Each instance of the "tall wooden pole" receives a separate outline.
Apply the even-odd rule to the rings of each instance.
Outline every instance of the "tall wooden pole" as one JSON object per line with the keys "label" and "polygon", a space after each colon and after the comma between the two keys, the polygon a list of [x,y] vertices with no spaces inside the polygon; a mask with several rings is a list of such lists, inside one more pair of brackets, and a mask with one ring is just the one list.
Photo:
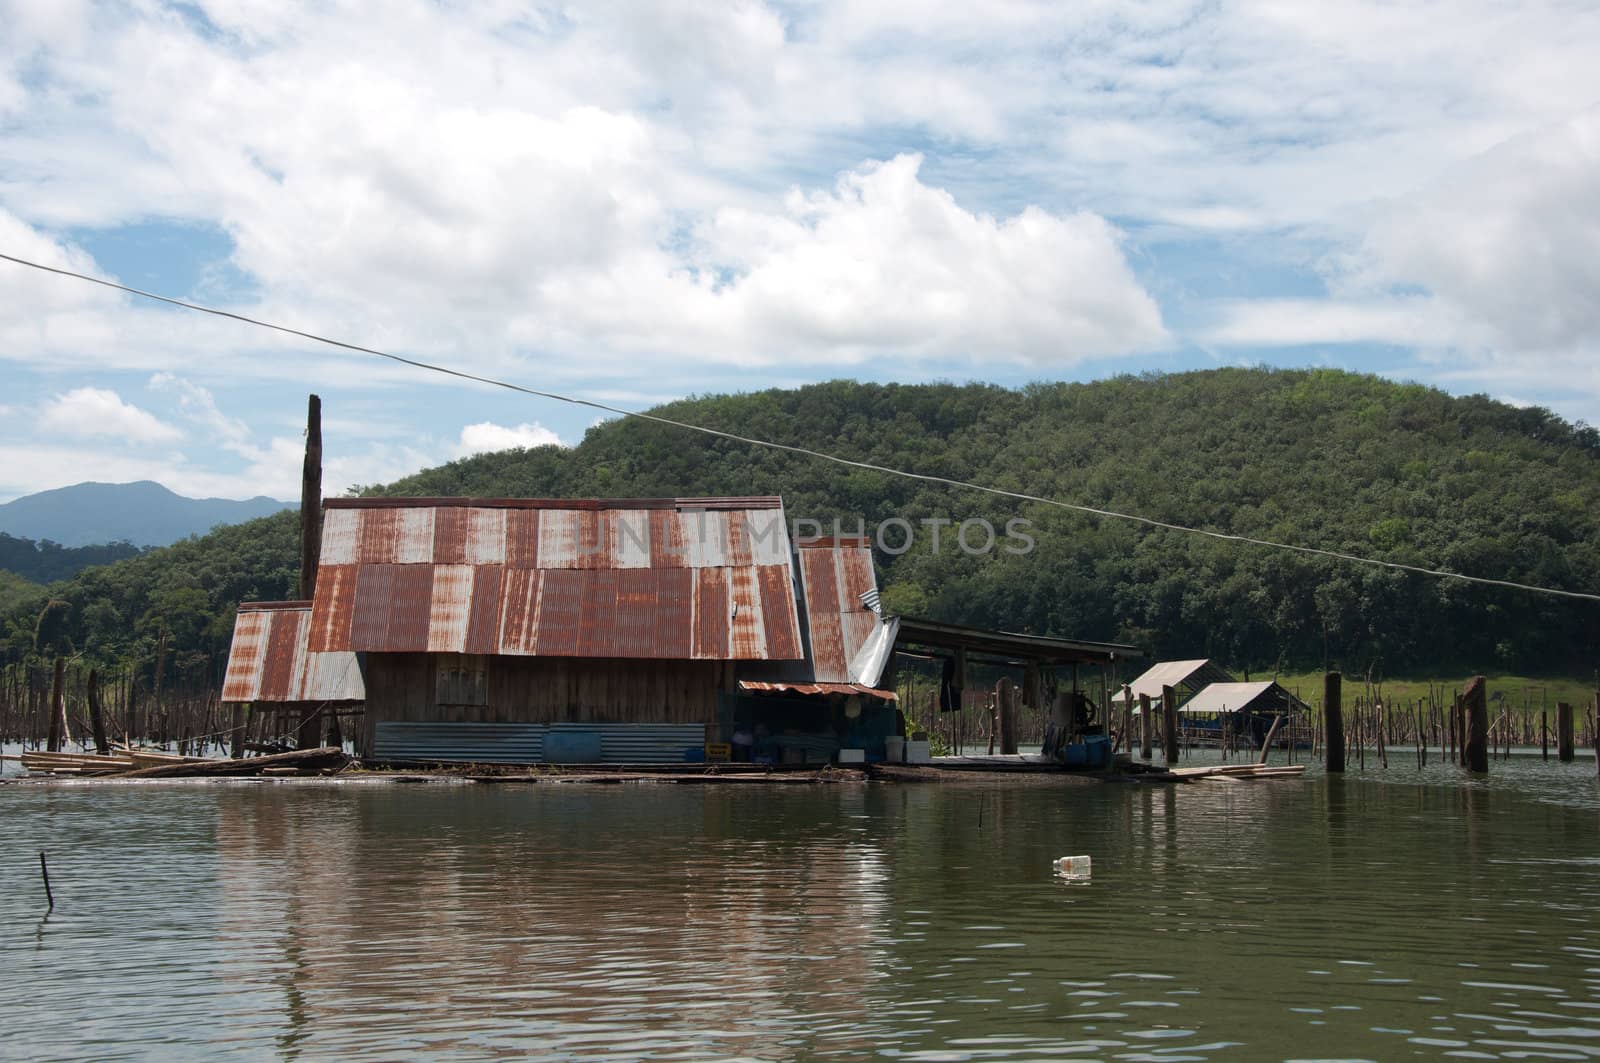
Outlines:
{"label": "tall wooden pole", "polygon": [[1342,675],[1338,672],[1326,672],[1324,678],[1324,693],[1323,704],[1325,729],[1324,744],[1326,755],[1326,771],[1331,774],[1345,772],[1345,746],[1342,716]]}
{"label": "tall wooden pole", "polygon": [[1139,694],[1140,710],[1140,755],[1143,760],[1148,761],[1153,758],[1153,737],[1154,729],[1152,704],[1149,696],[1145,694]]}
{"label": "tall wooden pole", "polygon": [[1125,683],[1122,687],[1123,703],[1123,731],[1125,745],[1131,756],[1134,747],[1133,728],[1133,698],[1130,686]]}
{"label": "tall wooden pole", "polygon": [[102,755],[109,754],[110,747],[106,732],[97,670],[91,668],[87,683],[87,697],[91,729],[97,753]]}
{"label": "tall wooden pole", "polygon": [[299,580],[299,599],[310,600],[314,595],[320,546],[321,517],[320,508],[322,472],[322,445],[320,419],[320,398],[314,394],[309,396],[300,513],[301,535],[301,550]]}
{"label": "tall wooden pole", "polygon": [[1487,702],[1486,680],[1485,676],[1474,676],[1468,683],[1462,695],[1466,719],[1466,765],[1469,771],[1483,774],[1488,771],[1488,754],[1489,722]]}
{"label": "tall wooden pole", "polygon": [[1179,741],[1177,699],[1176,691],[1170,686],[1163,686],[1162,691],[1165,749],[1166,761],[1169,767],[1177,765],[1179,757]]}
{"label": "tall wooden pole", "polygon": [[1004,677],[1000,681],[996,690],[1000,741],[1000,752],[1006,755],[1015,754],[1018,750],[1016,731],[1016,691],[1014,685],[1009,677]]}
{"label": "tall wooden pole", "polygon": [[1570,703],[1558,702],[1557,709],[1557,740],[1558,760],[1563,763],[1571,763],[1575,760],[1574,737],[1574,722],[1573,707]]}
{"label": "tall wooden pole", "polygon": [[65,658],[58,655],[55,659],[50,700],[50,719],[46,750],[57,753],[62,747],[66,729],[66,722],[64,688],[64,672]]}

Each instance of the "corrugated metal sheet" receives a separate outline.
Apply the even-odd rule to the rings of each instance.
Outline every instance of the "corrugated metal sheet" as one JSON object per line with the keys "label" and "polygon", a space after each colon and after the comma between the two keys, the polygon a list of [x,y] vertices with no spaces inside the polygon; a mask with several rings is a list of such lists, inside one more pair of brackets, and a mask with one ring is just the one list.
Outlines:
{"label": "corrugated metal sheet", "polygon": [[434,723],[379,721],[375,725],[372,759],[381,762],[406,763],[461,763],[535,764],[543,761],[543,743],[547,726],[542,724]]}
{"label": "corrugated metal sheet", "polygon": [[730,660],[796,660],[803,654],[791,573],[789,542],[781,505],[775,497],[745,499],[603,500],[335,499],[325,502],[324,542],[310,644],[315,651],[500,653],[518,655]]}
{"label": "corrugated metal sheet", "polygon": [[855,683],[809,683],[750,681],[740,680],[739,685],[740,689],[752,692],[790,692],[809,695],[863,695],[896,702],[898,693]]}
{"label": "corrugated metal sheet", "polygon": [[238,610],[221,700],[225,702],[316,702],[365,700],[361,676],[352,653],[316,653],[308,651],[312,611],[310,602],[244,603]]}
{"label": "corrugated metal sheet", "polygon": [[583,723],[553,724],[439,723],[382,721],[375,724],[373,759],[385,763],[472,763],[535,764],[545,762],[545,740],[553,735],[598,735],[601,751],[598,763],[639,765],[684,763],[690,760],[690,751],[704,749],[705,724],[655,724]]}
{"label": "corrugated metal sheet", "polygon": [[[1232,676],[1208,659],[1160,662],[1154,665],[1128,684],[1135,700],[1142,694],[1156,700],[1161,697],[1163,687],[1186,688],[1195,692],[1211,683],[1230,683],[1234,681]],[[1114,693],[1111,700],[1118,705],[1122,702],[1122,694],[1120,690]]]}
{"label": "corrugated metal sheet", "polygon": [[817,682],[846,683],[851,682],[850,666],[881,625],[881,618],[863,602],[863,595],[877,591],[869,544],[857,537],[837,540],[830,538],[808,540],[799,544],[798,556],[806,608],[814,676]]}
{"label": "corrugated metal sheet", "polygon": [[1292,705],[1302,707],[1289,692],[1273,681],[1251,682],[1215,682],[1209,684],[1195,696],[1179,706],[1179,713],[1209,714],[1238,711],[1261,707],[1271,709]]}

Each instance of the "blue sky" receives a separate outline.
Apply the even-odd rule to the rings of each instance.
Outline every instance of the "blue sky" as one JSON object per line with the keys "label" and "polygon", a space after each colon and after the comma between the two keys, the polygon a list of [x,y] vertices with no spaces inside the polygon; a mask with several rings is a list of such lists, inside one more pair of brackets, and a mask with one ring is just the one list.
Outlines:
{"label": "blue sky", "polygon": [[[0,3],[0,251],[504,379],[638,408],[692,393],[788,386],[824,379],[1037,381],[1240,364],[1339,366],[1552,408],[1568,418],[1600,423],[1600,39],[1600,13],[1590,5],[1484,3],[1001,3],[945,12],[884,3],[582,5],[393,3]],[[581,439],[593,412],[460,384],[0,263],[0,499],[79,481],[154,478],[187,495],[293,497],[306,392],[324,397],[329,489],[380,481],[486,448]]]}

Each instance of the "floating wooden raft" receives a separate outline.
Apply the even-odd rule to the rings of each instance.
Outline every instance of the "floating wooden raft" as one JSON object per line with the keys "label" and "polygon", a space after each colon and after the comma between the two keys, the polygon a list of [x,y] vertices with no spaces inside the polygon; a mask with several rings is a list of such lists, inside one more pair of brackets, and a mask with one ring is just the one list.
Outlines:
{"label": "floating wooden raft", "polygon": [[131,778],[165,778],[210,776],[231,777],[306,771],[313,772],[336,771],[348,764],[348,757],[336,746],[264,756],[234,759],[216,759],[189,757],[155,751],[120,749],[108,755],[39,752],[24,752],[19,759],[28,771],[61,775],[98,776],[114,775]]}
{"label": "floating wooden raft", "polygon": [[1306,769],[1304,764],[1272,766],[1248,764],[1224,765],[1170,769],[1167,774],[1181,781],[1198,780],[1223,781],[1235,781],[1243,779],[1288,777],[1302,775]]}

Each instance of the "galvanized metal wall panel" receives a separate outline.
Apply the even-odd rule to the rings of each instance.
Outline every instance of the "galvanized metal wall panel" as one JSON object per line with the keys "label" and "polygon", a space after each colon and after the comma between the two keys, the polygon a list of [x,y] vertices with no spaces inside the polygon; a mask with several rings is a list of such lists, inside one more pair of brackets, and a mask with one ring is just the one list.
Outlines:
{"label": "galvanized metal wall panel", "polygon": [[[319,651],[452,652],[664,658],[685,652],[698,659],[797,659],[802,653],[792,579],[760,571],[779,566],[788,575],[787,533],[771,500],[755,500],[744,510],[738,500],[711,500],[707,509],[673,509],[646,501],[615,508],[598,501],[488,505],[444,500],[383,506],[373,499],[328,510],[337,534],[328,557],[350,557],[349,564],[325,565],[318,592],[311,648]],[[688,569],[702,574],[663,582],[660,574]],[[624,573],[655,573],[654,581],[620,581]],[[774,566],[757,565],[758,559],[777,555]],[[512,571],[545,575],[512,580]],[[584,573],[576,579],[551,573]]]}
{"label": "galvanized metal wall panel", "polygon": [[694,568],[693,627],[694,631],[692,657],[696,659],[725,659],[728,655],[730,611],[726,569],[720,568]]}
{"label": "galvanized metal wall panel", "polygon": [[747,660],[766,659],[767,651],[760,586],[754,567],[746,566],[727,569],[730,604],[728,658]]}
{"label": "galvanized metal wall panel", "polygon": [[441,507],[435,511],[434,536],[432,550],[432,562],[442,565],[458,565],[466,563],[465,545],[470,510],[458,507]]}
{"label": "galvanized metal wall panel", "polygon": [[614,629],[614,655],[619,657],[648,658],[660,656],[656,642],[655,618],[658,608],[658,573],[650,569],[625,569],[618,572]]}
{"label": "galvanized metal wall panel", "polygon": [[658,570],[688,567],[688,555],[679,513],[672,510],[653,510],[648,512],[650,534],[651,566]]}
{"label": "galvanized metal wall panel", "polygon": [[508,514],[506,510],[473,508],[468,511],[468,524],[464,551],[466,563],[474,565],[497,565],[505,563]]}
{"label": "galvanized metal wall panel", "polygon": [[362,511],[346,509],[328,509],[324,511],[319,558],[319,568],[356,563],[360,536]]}
{"label": "galvanized metal wall panel", "polygon": [[432,723],[382,721],[375,724],[372,759],[381,762],[406,763],[471,763],[534,764],[543,762],[543,742],[546,728],[544,724]]}
{"label": "galvanized metal wall panel", "polygon": [[745,510],[736,516],[745,525],[751,545],[751,557],[754,564],[765,566],[776,565],[788,567],[791,551],[784,511],[780,509]]}
{"label": "galvanized metal wall panel", "polygon": [[[433,585],[436,566],[424,564],[397,564],[393,569],[387,625],[383,643],[387,650],[395,652],[425,652],[428,646],[429,630],[433,600]],[[429,533],[431,544],[431,527]]]}
{"label": "galvanized metal wall panel", "polygon": [[758,577],[768,655],[769,659],[796,659],[802,656],[797,612],[791,570],[787,565],[763,564],[755,570]]}
{"label": "galvanized metal wall panel", "polygon": [[372,509],[360,512],[361,523],[357,551],[357,562],[361,564],[392,564],[395,559],[398,533],[399,509]]}
{"label": "galvanized metal wall panel", "polygon": [[499,651],[499,629],[503,606],[503,586],[514,570],[493,566],[481,566],[474,569],[471,605],[464,648],[464,652],[475,654],[492,654]]}
{"label": "galvanized metal wall panel", "polygon": [[352,649],[351,634],[358,569],[354,564],[338,565],[319,565],[315,592],[309,648],[314,652],[331,652]]}
{"label": "galvanized metal wall panel", "polygon": [[269,629],[267,635],[265,659],[262,666],[259,696],[262,700],[275,701],[288,700],[294,675],[296,641],[299,634],[296,625],[280,623],[282,617],[277,614],[269,614]]}
{"label": "galvanized metal wall panel", "polygon": [[355,591],[355,598],[349,640],[351,649],[383,648],[387,646],[387,636],[390,601],[393,589],[395,566],[388,564],[365,564],[358,567]]}
{"label": "galvanized metal wall panel", "polygon": [[395,543],[393,560],[396,564],[409,565],[430,564],[433,560],[433,550],[435,515],[439,510],[432,508],[405,508],[396,511]]}
{"label": "galvanized metal wall panel", "polygon": [[612,569],[582,571],[582,586],[577,655],[588,657],[615,657],[615,626],[617,615],[617,571]]}
{"label": "galvanized metal wall panel", "polygon": [[613,536],[610,551],[616,567],[623,569],[649,569],[652,557],[650,512],[641,510],[619,510],[612,513],[611,531]]}
{"label": "galvanized metal wall panel", "polygon": [[651,657],[685,660],[691,658],[694,648],[694,571],[686,568],[657,569],[655,627]]}
{"label": "galvanized metal wall panel", "polygon": [[848,658],[844,655],[843,633],[839,608],[838,579],[834,553],[831,549],[804,548],[798,551],[806,600],[814,679],[825,682],[848,682]]}
{"label": "galvanized metal wall panel", "polygon": [[578,513],[571,511],[546,511],[539,514],[538,558],[540,569],[563,569],[576,567],[577,559]]}
{"label": "galvanized metal wall panel", "polygon": [[504,512],[504,562],[508,567],[525,568],[540,568],[540,544],[542,513],[537,510],[511,510]]}
{"label": "galvanized metal wall panel", "polygon": [[247,702],[256,700],[260,689],[261,670],[265,655],[271,614],[261,611],[241,611],[236,616],[235,626],[221,698],[224,702]]}
{"label": "galvanized metal wall panel", "polygon": [[[471,565],[457,564],[439,564],[432,567],[433,577],[427,632],[427,651],[464,653],[473,599],[473,579],[475,570]],[[439,514],[442,519],[446,514],[464,512],[459,510],[440,509]],[[441,519],[435,529],[445,527],[445,521]]]}
{"label": "galvanized metal wall panel", "polygon": [[540,608],[542,572],[535,569],[504,569],[503,576],[502,606],[499,635],[493,653],[530,655],[536,652],[536,640]]}
{"label": "galvanized metal wall panel", "polygon": [[361,673],[353,653],[314,653],[307,650],[304,654],[304,667],[295,700],[313,703],[336,702],[358,702],[364,700],[364,690]]}
{"label": "galvanized metal wall panel", "polygon": [[372,759],[379,762],[420,764],[441,763],[534,764],[545,762],[545,746],[556,736],[596,735],[601,739],[599,764],[659,765],[685,763],[695,750],[704,749],[705,724],[534,723],[442,723],[383,721],[375,724]]}
{"label": "galvanized metal wall panel", "polygon": [[538,619],[534,652],[541,656],[575,656],[579,653],[584,584],[584,573],[575,569],[540,569],[541,579]]}
{"label": "galvanized metal wall panel", "polygon": [[360,701],[363,697],[361,677],[352,653],[315,653],[308,648],[311,626],[311,607],[305,604],[283,603],[252,607],[246,602],[237,615],[221,699],[225,702],[303,702]]}

